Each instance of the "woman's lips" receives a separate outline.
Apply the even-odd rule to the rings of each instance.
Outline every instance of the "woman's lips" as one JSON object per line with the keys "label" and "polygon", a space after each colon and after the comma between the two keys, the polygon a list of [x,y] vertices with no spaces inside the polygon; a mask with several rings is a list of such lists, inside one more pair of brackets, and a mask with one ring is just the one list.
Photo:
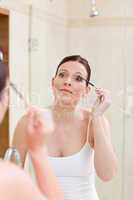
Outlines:
{"label": "woman's lips", "polygon": [[60,91],[66,92],[72,94],[72,92],[70,90],[66,89],[62,88],[64,89],[60,89]]}

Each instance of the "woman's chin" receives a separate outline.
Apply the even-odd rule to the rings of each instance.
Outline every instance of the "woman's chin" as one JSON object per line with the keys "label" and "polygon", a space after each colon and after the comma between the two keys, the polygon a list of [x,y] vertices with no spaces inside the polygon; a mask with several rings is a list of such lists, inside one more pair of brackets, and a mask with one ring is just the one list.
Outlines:
{"label": "woman's chin", "polygon": [[62,96],[61,100],[60,98],[60,103],[62,103],[62,105],[68,105],[68,106],[73,104],[73,99],[69,96]]}
{"label": "woman's chin", "polygon": [[77,104],[78,100],[72,95],[67,93],[66,94],[62,93],[56,93],[55,98],[56,99],[55,102],[56,100],[58,105],[59,104],[62,106],[69,106],[73,107]]}

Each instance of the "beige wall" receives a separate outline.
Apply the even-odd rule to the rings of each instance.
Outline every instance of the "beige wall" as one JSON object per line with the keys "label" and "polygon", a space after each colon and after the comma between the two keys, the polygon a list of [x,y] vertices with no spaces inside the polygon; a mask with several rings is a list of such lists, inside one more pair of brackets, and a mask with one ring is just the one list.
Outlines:
{"label": "beige wall", "polygon": [[[31,64],[32,68],[31,77],[31,82],[32,92],[34,92],[38,97],[38,102],[39,106],[43,107],[49,104],[51,100],[51,76],[54,75],[56,67],[61,58],[66,55],[66,51],[67,51],[66,47],[67,39],[67,30],[65,24],[65,20],[61,17],[59,17],[55,14],[52,15],[51,13],[41,9],[38,10],[36,7],[33,7],[32,20],[32,27],[31,36],[34,42],[34,40],[36,40],[38,44],[35,48],[31,49]],[[32,98],[33,104],[35,100],[35,96],[33,94]],[[38,80],[37,75],[37,73],[40,75]]]}
{"label": "beige wall", "polygon": [[[42,107],[46,106],[49,102],[51,93],[50,92],[51,88],[50,82],[51,72],[55,72],[55,66],[58,62],[60,58],[66,54],[65,44],[66,42],[66,29],[65,25],[66,13],[66,2],[61,0],[58,1],[58,3],[48,1],[26,1],[9,0],[5,1],[1,1],[0,6],[3,8],[9,9],[10,13],[10,60],[10,76],[12,81],[16,84],[18,88],[23,94],[28,99],[30,95],[31,103],[36,104]],[[18,120],[25,110],[23,102],[16,96],[12,90],[11,90],[10,125],[10,141],[12,140],[13,132],[15,127]],[[57,51],[57,46],[61,49]],[[30,39],[31,43],[28,43]]]}
{"label": "beige wall", "polygon": [[[133,183],[133,174],[132,172],[133,160],[131,155],[133,154],[132,147],[132,133],[133,129],[132,120],[132,116],[128,117],[120,111],[120,106],[124,107],[128,105],[128,99],[129,91],[126,95],[126,88],[130,85],[133,89],[132,68],[133,61],[132,56],[133,48],[132,44],[133,40],[133,11],[132,1],[113,1],[115,0],[107,1],[97,1],[97,6],[100,12],[100,16],[92,19],[89,18],[89,8],[90,10],[89,0],[84,3],[81,1],[72,0],[70,9],[69,10],[69,24],[68,22],[69,30],[69,45],[68,49],[70,54],[79,53],[87,58],[92,66],[92,80],[98,86],[111,90],[113,99],[112,106],[108,112],[108,116],[111,123],[112,135],[112,139],[118,158],[118,173],[114,180],[109,183],[103,183],[97,179],[97,186],[100,198],[103,200],[113,200],[111,199],[127,200],[133,197],[132,187]],[[120,95],[121,91],[123,91],[124,95]]]}
{"label": "beige wall", "polygon": [[89,25],[81,28],[71,28],[70,35],[70,54],[75,53],[79,53],[88,59],[92,67],[92,76],[91,80],[95,83],[97,87],[102,87],[111,90],[112,94],[113,102],[111,107],[108,113],[109,118],[111,122],[113,143],[119,159],[119,172],[117,177],[110,183],[103,183],[98,180],[97,182],[99,194],[102,200],[112,200],[113,198],[121,200],[122,184],[122,164],[121,166],[122,161],[122,157],[123,145],[122,147],[123,139],[123,115],[116,106],[116,102],[121,100],[117,96],[119,92],[123,87],[124,81],[124,72],[123,53],[123,49],[121,45],[124,41],[123,40],[123,36],[121,33],[121,26],[100,25],[96,25],[90,26]]}

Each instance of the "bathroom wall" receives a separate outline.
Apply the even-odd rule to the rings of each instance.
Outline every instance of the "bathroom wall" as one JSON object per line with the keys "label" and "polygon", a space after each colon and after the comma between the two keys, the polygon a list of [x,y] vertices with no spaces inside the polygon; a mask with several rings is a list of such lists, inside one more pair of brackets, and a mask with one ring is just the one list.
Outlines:
{"label": "bathroom wall", "polygon": [[[43,1],[39,0],[40,1],[26,1],[9,0],[5,1],[0,1],[0,7],[10,10],[10,48],[9,53],[10,57],[9,61],[10,69],[10,77],[11,81],[17,85],[17,87],[22,93],[26,100],[41,107],[47,106],[51,98],[50,93],[51,88],[50,78],[49,74],[54,73],[57,64],[62,56],[66,55],[66,45],[67,41],[66,36],[67,31],[66,28],[66,1],[60,0],[57,2],[51,2],[47,0]],[[22,115],[25,111],[24,103],[19,98],[11,88],[10,95],[11,93],[10,110],[10,143],[12,140],[12,138],[15,127],[18,120]]]}
{"label": "bathroom wall", "polygon": [[104,183],[97,179],[97,186],[99,194],[102,200],[110,200],[114,199],[125,200],[132,198],[133,194],[132,189],[133,179],[132,168],[133,164],[132,153],[133,155],[132,146],[132,134],[133,130],[132,119],[133,115],[128,116],[122,111],[129,106],[129,100],[132,107],[133,103],[133,95],[132,90],[133,90],[132,67],[133,62],[132,59],[132,53],[133,48],[132,44],[133,40],[133,6],[132,1],[97,1],[97,6],[101,15],[94,18],[89,18],[90,6],[89,0],[84,2],[80,1],[72,0],[69,9],[69,20],[68,25],[69,29],[68,44],[69,54],[79,53],[88,59],[92,67],[92,80],[97,86],[109,89],[112,94],[112,105],[107,114],[111,124],[112,134],[112,139],[118,158],[118,173],[114,180],[109,183]]}
{"label": "bathroom wall", "polygon": [[[54,75],[57,65],[61,58],[66,55],[67,47],[67,39],[66,16],[65,17],[66,10],[66,2],[64,1],[63,0],[61,5],[56,4],[56,6],[51,3],[51,9],[46,10],[46,8],[44,9],[40,8],[39,10],[37,7],[33,6],[32,11],[32,18],[31,37],[33,44],[36,39],[36,44],[34,47],[34,43],[31,49],[31,64],[32,68],[31,75],[31,91],[35,94],[31,95],[32,97],[32,102],[33,104],[37,104],[42,107],[49,105],[51,101],[51,76]],[[35,76],[39,73],[39,79]],[[52,7],[53,5],[54,9],[52,11]]]}

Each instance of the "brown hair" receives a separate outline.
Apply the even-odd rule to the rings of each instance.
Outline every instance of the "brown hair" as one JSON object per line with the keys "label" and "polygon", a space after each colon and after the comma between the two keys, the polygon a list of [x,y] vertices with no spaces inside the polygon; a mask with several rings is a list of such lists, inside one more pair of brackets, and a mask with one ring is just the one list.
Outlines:
{"label": "brown hair", "polygon": [[72,55],[70,56],[64,57],[62,60],[59,64],[56,71],[55,76],[57,75],[59,68],[62,64],[70,61],[75,61],[81,63],[85,68],[87,72],[87,78],[86,85],[87,87],[90,79],[91,73],[91,71],[90,66],[87,60],[79,55]]}
{"label": "brown hair", "polygon": [[6,81],[8,76],[8,70],[7,65],[3,63],[0,61],[0,95],[3,89],[4,89],[6,85]]}

